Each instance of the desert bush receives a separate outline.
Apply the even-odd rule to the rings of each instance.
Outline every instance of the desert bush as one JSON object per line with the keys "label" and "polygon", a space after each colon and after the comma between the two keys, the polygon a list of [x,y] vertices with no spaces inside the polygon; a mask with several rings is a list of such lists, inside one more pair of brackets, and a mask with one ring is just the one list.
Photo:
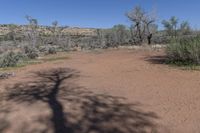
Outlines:
{"label": "desert bush", "polygon": [[38,49],[38,50],[42,56],[43,55],[46,54],[44,55],[52,54],[56,54],[58,50],[58,47],[56,46],[47,45],[45,46],[40,46]]}
{"label": "desert bush", "polygon": [[57,52],[55,47],[49,47],[48,50],[48,54],[56,54]]}
{"label": "desert bush", "polygon": [[39,51],[34,47],[29,46],[25,46],[24,48],[24,52],[27,56],[28,58],[33,59],[37,58],[39,55]]}
{"label": "desert bush", "polygon": [[171,43],[171,37],[169,36],[159,35],[155,35],[152,39],[152,43],[157,44],[167,44]]}
{"label": "desert bush", "polygon": [[46,46],[40,46],[38,49],[38,50],[40,53],[44,53],[48,51],[47,50]]}
{"label": "desert bush", "polygon": [[187,38],[183,38],[172,42],[171,44],[167,46],[166,52],[168,57],[168,61],[171,63],[175,63],[188,64],[193,64],[200,65],[200,36],[196,36],[196,37]]}
{"label": "desert bush", "polygon": [[25,60],[25,56],[21,53],[20,52],[16,53],[12,51],[6,53],[2,55],[1,54],[0,61],[0,66],[1,68],[8,67],[13,67],[17,66],[17,65],[21,60],[22,62],[24,58]]}

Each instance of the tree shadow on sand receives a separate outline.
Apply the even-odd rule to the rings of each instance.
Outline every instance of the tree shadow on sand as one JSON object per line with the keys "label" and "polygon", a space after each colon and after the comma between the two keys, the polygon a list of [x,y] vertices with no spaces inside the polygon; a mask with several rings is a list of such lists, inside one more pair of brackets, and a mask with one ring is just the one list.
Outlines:
{"label": "tree shadow on sand", "polygon": [[161,56],[153,56],[147,57],[143,60],[150,62],[152,64],[167,64],[168,60],[167,56],[163,56],[165,55]]}
{"label": "tree shadow on sand", "polygon": [[[10,124],[8,120],[7,119],[8,114],[11,112],[11,108],[4,104],[5,103],[1,101],[3,101],[2,97],[0,97],[0,133],[3,133],[8,127],[9,129]],[[2,96],[1,94],[0,96]]]}
{"label": "tree shadow on sand", "polygon": [[[155,113],[149,112],[145,112],[138,108],[138,104],[127,104],[123,102],[123,98],[102,94],[98,94],[88,91],[86,88],[77,86],[73,83],[75,78],[78,77],[78,73],[74,70],[70,69],[53,69],[49,71],[39,72],[34,73],[36,80],[31,82],[25,83],[20,83],[11,88],[7,88],[8,91],[6,96],[6,100],[14,102],[18,104],[26,103],[31,104],[35,103],[39,101],[47,104],[52,113],[52,114],[48,119],[40,117],[38,120],[39,123],[47,125],[45,131],[39,131],[42,132],[48,132],[52,128],[54,133],[148,133],[148,132],[152,133],[156,132],[157,128],[154,120],[158,118]],[[47,123],[51,122],[53,126],[51,128]]]}

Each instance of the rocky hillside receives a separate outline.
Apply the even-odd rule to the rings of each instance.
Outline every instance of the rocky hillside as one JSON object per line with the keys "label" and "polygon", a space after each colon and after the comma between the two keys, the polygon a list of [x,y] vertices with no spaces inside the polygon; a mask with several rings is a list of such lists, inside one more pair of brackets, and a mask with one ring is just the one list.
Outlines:
{"label": "rocky hillside", "polygon": [[[96,35],[96,29],[92,28],[87,28],[71,27],[62,27],[62,31],[64,35],[81,36],[92,36]],[[26,30],[27,28],[27,26],[25,25],[0,25],[0,36],[2,36],[8,34],[11,30],[15,30],[16,33],[22,32]],[[40,26],[39,25],[38,30],[40,33],[48,35],[52,33],[51,31],[51,27],[45,26]]]}

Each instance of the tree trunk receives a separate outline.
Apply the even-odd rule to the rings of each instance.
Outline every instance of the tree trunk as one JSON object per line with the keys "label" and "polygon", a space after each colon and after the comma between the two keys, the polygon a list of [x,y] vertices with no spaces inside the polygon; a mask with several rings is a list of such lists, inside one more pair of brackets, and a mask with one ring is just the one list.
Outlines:
{"label": "tree trunk", "polygon": [[150,34],[147,36],[148,44],[149,46],[151,43],[152,38],[152,34]]}

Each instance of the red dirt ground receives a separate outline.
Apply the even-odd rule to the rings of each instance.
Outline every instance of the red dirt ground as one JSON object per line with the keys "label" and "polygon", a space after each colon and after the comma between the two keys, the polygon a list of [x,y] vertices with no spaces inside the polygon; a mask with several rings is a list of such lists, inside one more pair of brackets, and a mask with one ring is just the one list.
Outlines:
{"label": "red dirt ground", "polygon": [[16,71],[16,77],[0,81],[0,90],[1,94],[0,103],[0,132],[5,133],[30,133],[53,132],[60,133],[64,132],[73,133],[158,133],[200,133],[200,71],[188,71],[170,67],[161,63],[160,56],[162,56],[162,52],[151,51],[121,50],[109,50],[99,52],[73,52],[68,54],[69,58],[65,60],[29,66],[20,69]]}

